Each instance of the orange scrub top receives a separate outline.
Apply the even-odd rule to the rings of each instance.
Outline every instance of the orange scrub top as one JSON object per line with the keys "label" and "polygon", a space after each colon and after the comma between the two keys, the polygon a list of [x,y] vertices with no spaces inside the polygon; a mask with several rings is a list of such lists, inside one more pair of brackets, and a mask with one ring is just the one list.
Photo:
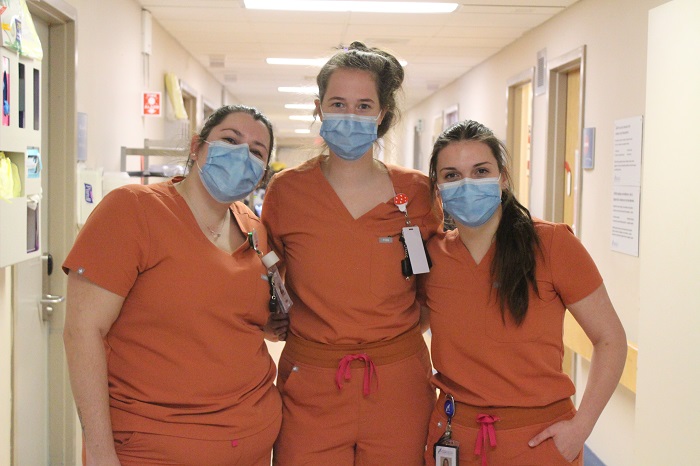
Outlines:
{"label": "orange scrub top", "polygon": [[562,372],[563,345],[562,336],[563,322],[566,306],[585,298],[602,284],[602,279],[591,257],[567,225],[534,220],[543,255],[537,255],[536,274],[539,298],[530,286],[528,312],[520,327],[516,327],[507,311],[504,325],[495,293],[491,293],[490,269],[495,250],[495,242],[478,266],[454,229],[442,237],[435,237],[427,246],[433,261],[433,268],[421,283],[431,310],[432,360],[437,373],[432,380],[443,392],[451,393],[458,401],[477,406],[539,407],[570,397],[574,392],[574,386],[568,376]]}
{"label": "orange scrub top", "polygon": [[[401,262],[405,254],[400,238],[402,227],[406,226],[405,216],[394,203],[393,198],[381,203],[357,219],[353,218],[322,173],[320,162],[324,156],[319,156],[297,167],[277,174],[269,185],[264,201],[262,218],[275,248],[283,254],[286,267],[286,285],[293,303],[290,313],[290,331],[303,339],[326,344],[360,344],[391,339],[418,325],[420,307],[416,301],[415,275],[408,280],[402,275]],[[423,240],[432,237],[440,223],[431,205],[427,176],[418,171],[386,164],[396,194],[403,193],[408,197],[407,211],[412,225],[420,227]]]}
{"label": "orange scrub top", "polygon": [[[186,202],[176,190],[172,181],[147,186],[131,185],[113,190],[99,203],[80,232],[63,267],[79,273],[95,284],[125,298],[121,311],[105,338],[112,424],[114,431],[136,431],[192,438],[220,440],[241,438],[261,431],[281,415],[281,401],[273,382],[277,370],[264,344],[262,328],[268,317],[269,290],[264,267],[254,251],[245,243],[232,254],[220,250],[203,234]],[[266,244],[265,230],[252,212],[240,202],[230,206],[235,221],[243,232],[257,230],[261,246]]]}

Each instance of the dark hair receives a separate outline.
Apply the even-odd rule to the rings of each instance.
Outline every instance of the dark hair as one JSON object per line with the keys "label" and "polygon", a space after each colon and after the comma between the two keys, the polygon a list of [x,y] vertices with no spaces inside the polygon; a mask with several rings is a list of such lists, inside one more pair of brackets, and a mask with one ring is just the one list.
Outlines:
{"label": "dark hair", "polygon": [[517,326],[521,325],[526,316],[529,300],[529,284],[539,294],[535,277],[536,253],[540,251],[540,245],[531,216],[527,208],[520,204],[510,190],[511,180],[507,166],[509,158],[507,148],[493,133],[490,129],[475,121],[467,120],[455,124],[447,129],[437,138],[432,151],[429,167],[429,175],[433,200],[436,194],[437,184],[437,161],[439,153],[451,143],[462,141],[479,141],[488,146],[497,162],[499,173],[506,181],[501,197],[502,215],[496,234],[496,249],[490,272],[499,303],[504,324],[506,307]]}
{"label": "dark hair", "polygon": [[[214,127],[220,124],[228,115],[236,113],[245,113],[251,116],[254,120],[262,122],[266,127],[268,131],[270,139],[270,144],[265,172],[269,172],[269,165],[274,143],[274,134],[272,124],[269,119],[255,108],[243,105],[226,105],[219,108],[207,118],[203,126],[197,135],[200,145],[206,141]],[[191,161],[188,159],[187,167],[191,166]]]}
{"label": "dark hair", "polygon": [[363,70],[372,73],[375,79],[380,106],[386,113],[377,131],[378,138],[384,136],[393,125],[398,121],[399,113],[396,96],[402,85],[404,77],[404,71],[398,60],[392,55],[380,49],[367,47],[364,43],[355,41],[350,44],[348,48],[333,55],[322,68],[317,76],[317,83],[319,90],[319,99],[323,101],[330,77],[338,68]]}

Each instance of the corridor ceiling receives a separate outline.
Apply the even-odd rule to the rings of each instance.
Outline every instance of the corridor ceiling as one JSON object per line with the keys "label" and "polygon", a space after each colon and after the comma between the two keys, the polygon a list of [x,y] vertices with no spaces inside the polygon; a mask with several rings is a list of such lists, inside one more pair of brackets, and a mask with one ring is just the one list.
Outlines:
{"label": "corridor ceiling", "polygon": [[[285,109],[284,104],[313,102],[314,96],[277,92],[280,86],[314,86],[319,67],[307,66],[272,65],[266,63],[266,58],[327,58],[339,48],[357,40],[391,51],[398,59],[406,61],[403,108],[408,109],[456,79],[509,44],[573,4],[577,0],[495,0],[455,1],[460,5],[454,12],[446,14],[423,14],[271,11],[246,9],[243,0],[138,0],[143,8],[151,12],[153,18],[208,70],[242,103],[258,107],[273,120],[278,138],[290,142],[318,134],[320,124],[288,119],[292,115],[311,115],[312,111]],[[295,135],[295,129],[310,129],[311,135]]]}

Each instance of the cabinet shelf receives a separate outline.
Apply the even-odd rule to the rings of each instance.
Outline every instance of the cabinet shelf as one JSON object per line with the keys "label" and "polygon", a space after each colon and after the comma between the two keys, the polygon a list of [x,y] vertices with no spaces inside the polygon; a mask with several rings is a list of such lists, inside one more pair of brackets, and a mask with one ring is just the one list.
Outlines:
{"label": "cabinet shelf", "polygon": [[[120,169],[131,177],[140,177],[143,184],[147,184],[149,178],[170,178],[160,168],[156,170],[150,170],[151,157],[156,157],[173,159],[186,160],[188,153],[186,149],[173,148],[167,147],[167,142],[150,140],[146,139],[144,142],[144,147],[136,148],[121,146],[121,152]],[[136,157],[140,159],[141,170],[127,169],[127,159],[130,157]]]}

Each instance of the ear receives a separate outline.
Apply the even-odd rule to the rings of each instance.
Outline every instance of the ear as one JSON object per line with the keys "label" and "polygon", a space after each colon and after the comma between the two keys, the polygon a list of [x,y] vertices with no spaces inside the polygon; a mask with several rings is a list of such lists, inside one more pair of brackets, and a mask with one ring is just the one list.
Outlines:
{"label": "ear", "polygon": [[502,191],[503,190],[509,190],[510,192],[510,186],[508,181],[509,179],[508,173],[504,170],[499,174],[500,178],[499,183]]}
{"label": "ear", "polygon": [[321,122],[322,120],[323,122],[323,118],[321,110],[321,103],[319,99],[315,99],[314,101],[315,107],[314,116],[318,116]]}
{"label": "ear", "polygon": [[379,116],[377,120],[377,126],[379,126],[382,124],[383,120],[386,115],[386,110],[382,108],[380,112]]}
{"label": "ear", "polygon": [[201,147],[202,143],[200,142],[199,135],[196,134],[192,136],[190,143],[190,148],[189,155],[190,159],[195,160],[196,160],[198,156],[197,152]]}

